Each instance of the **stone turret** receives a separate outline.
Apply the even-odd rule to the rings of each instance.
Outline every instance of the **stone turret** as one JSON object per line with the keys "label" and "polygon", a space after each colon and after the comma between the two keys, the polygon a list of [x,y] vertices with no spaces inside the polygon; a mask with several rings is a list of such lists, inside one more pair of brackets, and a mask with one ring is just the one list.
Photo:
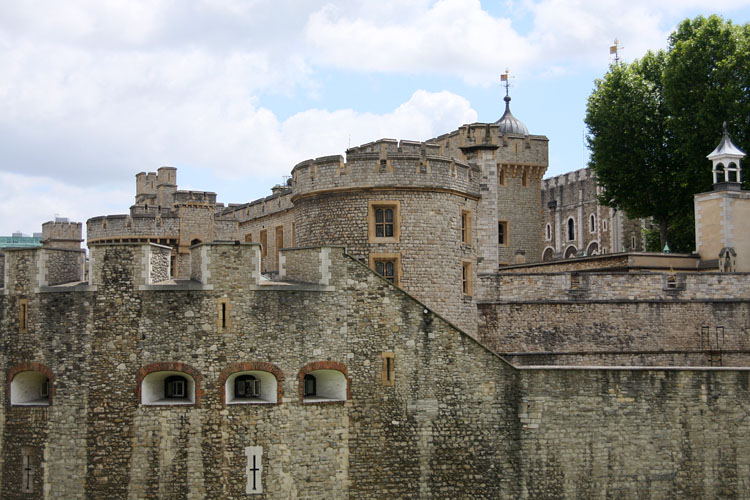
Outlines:
{"label": "stone turret", "polygon": [[750,272],[750,191],[741,190],[741,159],[746,155],[731,142],[725,121],[722,139],[714,151],[706,157],[713,162],[713,191],[705,193],[696,194],[694,198],[696,245],[703,267],[718,268],[724,272]]}
{"label": "stone turret", "polygon": [[82,223],[78,222],[71,222],[66,218],[57,218],[53,221],[48,221],[42,225],[42,247],[49,248],[79,249],[82,241]]}

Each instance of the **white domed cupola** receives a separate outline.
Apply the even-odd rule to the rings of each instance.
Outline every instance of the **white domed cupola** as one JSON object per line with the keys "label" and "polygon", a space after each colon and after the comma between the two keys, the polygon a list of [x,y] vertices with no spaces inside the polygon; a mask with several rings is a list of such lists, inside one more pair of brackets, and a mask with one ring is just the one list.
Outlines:
{"label": "white domed cupola", "polygon": [[723,124],[723,136],[718,146],[706,157],[713,162],[713,183],[715,191],[730,190],[740,190],[742,181],[741,176],[741,160],[746,154],[735,146],[729,137],[726,121]]}

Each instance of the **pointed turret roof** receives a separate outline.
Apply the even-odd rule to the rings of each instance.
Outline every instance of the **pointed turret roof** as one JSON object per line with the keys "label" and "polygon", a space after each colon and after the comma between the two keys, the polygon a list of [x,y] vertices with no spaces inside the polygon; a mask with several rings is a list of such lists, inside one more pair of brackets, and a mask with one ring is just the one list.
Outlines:
{"label": "pointed turret roof", "polygon": [[727,123],[726,120],[723,124],[723,136],[719,144],[712,153],[710,153],[707,157],[710,161],[719,157],[744,157],[746,154],[734,145],[728,135]]}

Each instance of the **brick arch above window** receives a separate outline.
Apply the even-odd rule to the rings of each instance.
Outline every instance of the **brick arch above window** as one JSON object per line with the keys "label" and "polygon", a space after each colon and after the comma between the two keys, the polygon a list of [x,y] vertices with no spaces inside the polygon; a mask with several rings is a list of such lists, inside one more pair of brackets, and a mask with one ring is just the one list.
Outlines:
{"label": "brick arch above window", "polygon": [[26,372],[31,371],[40,373],[46,376],[49,382],[49,394],[48,392],[49,405],[51,405],[53,401],[55,393],[55,377],[53,373],[46,365],[36,362],[25,362],[16,365],[10,368],[6,380],[6,386],[7,404],[10,405],[11,399],[11,384],[16,375],[22,372]]}
{"label": "brick arch above window", "polygon": [[180,372],[189,375],[193,380],[195,385],[194,394],[195,399],[194,406],[196,407],[200,406],[200,400],[203,395],[202,382],[202,376],[199,371],[189,365],[179,362],[158,362],[141,367],[137,373],[136,388],[137,401],[140,405],[142,401],[142,396],[141,392],[143,379],[151,373],[166,371]]}
{"label": "brick arch above window", "polygon": [[[347,368],[345,364],[337,361],[318,361],[305,364],[298,374],[298,392],[299,402],[303,403],[304,381],[306,375],[319,370],[334,370],[342,373],[346,381],[346,400],[350,400],[351,396],[351,380],[348,376]],[[324,402],[318,402],[318,404],[325,404],[340,403],[343,401],[337,400],[328,403]]]}
{"label": "brick arch above window", "polygon": [[271,363],[258,361],[252,362],[244,362],[238,363],[228,366],[222,370],[219,377],[218,386],[219,398],[222,404],[226,404],[226,396],[225,385],[228,378],[233,374],[238,372],[259,371],[271,373],[277,379],[277,398],[276,405],[281,404],[283,393],[283,383],[284,379],[283,372],[275,365]]}

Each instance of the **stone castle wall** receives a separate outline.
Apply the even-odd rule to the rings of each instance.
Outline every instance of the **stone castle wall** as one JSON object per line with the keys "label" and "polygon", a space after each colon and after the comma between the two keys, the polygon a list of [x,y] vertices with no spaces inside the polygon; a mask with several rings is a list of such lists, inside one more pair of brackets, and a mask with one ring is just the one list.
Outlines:
{"label": "stone castle wall", "polygon": [[[597,198],[600,193],[594,172],[587,168],[553,177],[542,181],[541,205],[544,213],[542,232],[545,260],[587,255],[633,251],[645,251],[644,221],[640,219],[631,219],[623,213],[599,204]],[[569,239],[568,224],[570,218],[574,223],[574,239]],[[593,225],[591,220],[592,214],[594,218]],[[547,225],[550,229],[548,238]]]}
{"label": "stone castle wall", "polygon": [[[631,353],[654,353],[653,360],[667,360],[658,351],[683,352],[736,351],[735,360],[750,360],[750,343],[747,337],[747,319],[750,315],[750,304],[746,292],[747,274],[676,273],[674,285],[669,283],[670,273],[591,273],[512,274],[479,277],[486,291],[486,300],[478,304],[478,339],[497,352],[561,353],[563,362],[576,363],[567,353],[590,353],[580,359],[590,364],[597,364],[596,352],[621,353],[617,357],[623,365],[639,358]],[[613,358],[604,356],[598,362]]]}
{"label": "stone castle wall", "polygon": [[[158,246],[127,244],[92,247],[93,285],[76,288],[60,286],[35,294],[37,250],[14,251],[8,264],[13,283],[0,298],[0,339],[4,355],[0,360],[2,498],[247,498],[248,446],[262,446],[262,498],[422,498],[587,498],[603,492],[620,497],[640,497],[650,491],[664,497],[748,496],[748,458],[740,451],[750,446],[750,428],[742,416],[750,410],[748,370],[590,369],[516,369],[342,252],[341,248],[297,249],[283,252],[291,280],[309,282],[257,285],[258,245],[203,244],[192,249],[199,270],[196,281],[149,285],[143,262],[159,262]],[[254,368],[273,373],[281,389],[276,404],[226,405],[223,390],[227,374]],[[140,380],[159,369],[187,374],[196,384],[194,405],[150,406],[140,404]],[[307,403],[301,400],[301,375],[315,369],[340,371],[348,380],[346,401]],[[9,380],[26,369],[49,375],[51,382],[51,405],[35,407],[9,405]],[[32,458],[33,491],[19,491],[25,454]],[[17,309],[21,296],[29,300],[29,329],[19,333]],[[384,355],[394,356],[394,384],[383,384]],[[321,258],[329,262],[326,287],[319,284]],[[216,317],[224,303],[230,319],[223,327]]]}

